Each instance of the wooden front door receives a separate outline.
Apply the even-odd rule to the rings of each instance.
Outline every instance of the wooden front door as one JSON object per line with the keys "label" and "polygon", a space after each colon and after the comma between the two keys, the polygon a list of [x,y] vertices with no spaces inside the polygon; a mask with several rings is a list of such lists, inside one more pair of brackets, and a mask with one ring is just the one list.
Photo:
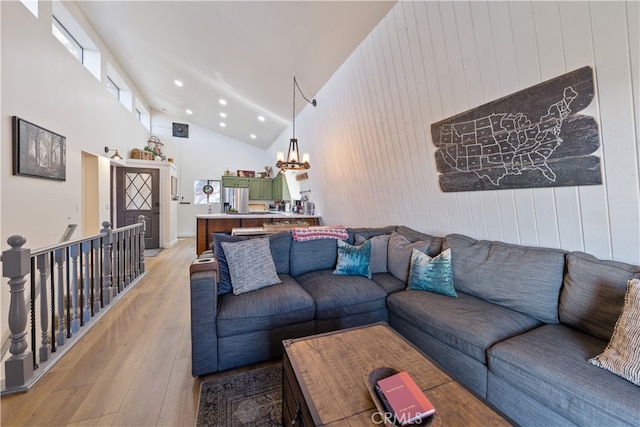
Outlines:
{"label": "wooden front door", "polygon": [[159,169],[127,168],[116,168],[117,227],[127,226],[137,222],[140,215],[144,216],[146,224],[145,239],[145,248],[159,248],[160,220],[159,183]]}

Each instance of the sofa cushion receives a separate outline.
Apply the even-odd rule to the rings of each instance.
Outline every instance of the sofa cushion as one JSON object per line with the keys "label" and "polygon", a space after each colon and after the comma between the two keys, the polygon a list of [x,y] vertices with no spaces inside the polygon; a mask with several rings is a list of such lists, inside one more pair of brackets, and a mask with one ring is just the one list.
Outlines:
{"label": "sofa cushion", "polygon": [[603,352],[597,356],[588,360],[593,364],[606,369],[626,379],[636,385],[640,386],[640,279],[631,279],[628,283],[623,310],[615,326],[613,335],[609,343]]}
{"label": "sofa cushion", "polygon": [[397,233],[407,238],[411,243],[419,241],[425,241],[429,242],[429,246],[425,253],[432,257],[438,255],[441,251],[444,240],[443,238],[427,234],[417,231],[405,226],[399,226],[395,229]]}
{"label": "sofa cushion", "polygon": [[337,254],[338,252],[337,264],[333,274],[340,275],[357,275],[366,277],[371,280],[370,267],[369,269],[371,254],[371,242],[368,240],[361,245],[357,246],[338,240],[337,245]]}
{"label": "sofa cushion", "polygon": [[337,239],[321,239],[301,242],[295,241],[291,241],[290,262],[290,274],[295,277],[313,271],[329,269],[335,268],[337,257]]}
{"label": "sofa cushion", "polygon": [[269,240],[268,238],[256,238],[238,242],[221,242],[228,265],[234,295],[237,295],[280,283],[281,282],[276,272],[276,268],[271,254]]}
{"label": "sofa cushion", "polygon": [[388,246],[388,264],[387,264],[389,272],[399,279],[406,283],[408,279],[412,250],[416,249],[424,253],[429,247],[431,241],[418,241],[411,243],[406,237],[396,233],[392,233],[390,236]]}
{"label": "sofa cushion", "polygon": [[380,235],[367,238],[365,235],[360,234],[356,234],[354,245],[360,245],[367,241],[371,242],[371,253],[369,269],[372,274],[377,273],[386,272],[388,271],[387,264],[387,254],[389,238],[389,234]]}
{"label": "sofa cushion", "polygon": [[567,273],[565,277],[563,289],[560,296],[559,309],[560,321],[608,342],[612,334],[615,324],[622,310],[627,281],[636,274],[640,274],[640,267],[616,261],[600,260],[592,255],[581,252],[573,252],[567,255]]}
{"label": "sofa cushion", "polygon": [[356,244],[356,237],[359,235],[363,237],[363,241],[376,236],[383,235],[388,235],[395,231],[397,227],[395,226],[385,226],[387,227],[359,228],[347,228],[348,233],[349,237],[346,241],[351,244]]}
{"label": "sofa cushion", "polygon": [[491,303],[470,295],[458,291],[458,299],[434,293],[412,290],[407,290],[390,294],[387,299],[389,312],[436,338],[444,343],[486,365],[486,350],[495,343],[537,327],[541,322],[525,314]]}
{"label": "sofa cushion", "polygon": [[[223,250],[221,244],[223,242],[237,242],[249,239],[251,237],[243,236],[233,236],[222,233],[213,233],[211,246],[214,254],[218,260],[219,268],[218,295],[233,291],[232,287],[228,264]],[[291,243],[291,233],[287,231],[273,234],[269,236],[270,248],[276,268],[278,274],[289,274],[289,251]]]}
{"label": "sofa cushion", "polygon": [[451,263],[451,250],[447,249],[433,258],[413,248],[409,275],[407,289],[419,290],[433,292],[452,297],[457,297],[452,278]]}
{"label": "sofa cushion", "polygon": [[387,272],[388,273],[378,273],[372,274],[372,280],[382,288],[388,294],[395,292],[401,291],[406,289],[406,283]]}
{"label": "sofa cushion", "polygon": [[453,234],[446,236],[444,247],[452,250],[453,279],[456,289],[502,306],[516,310],[547,323],[558,323],[558,301],[564,273],[565,252],[557,249],[524,246],[484,240],[480,241],[463,235]]}
{"label": "sofa cushion", "polygon": [[[229,293],[219,296],[217,322],[218,335],[222,337],[248,333],[253,331],[266,330],[306,321],[313,320],[315,313],[315,304],[311,296],[289,275],[279,275],[282,283],[239,295]],[[246,343],[249,348],[252,343]]]}
{"label": "sofa cushion", "polygon": [[292,237],[290,231],[282,231],[269,236],[271,254],[276,267],[277,274],[289,274],[290,246],[291,248]]}
{"label": "sofa cushion", "polygon": [[[506,380],[520,390],[579,425],[624,425],[636,425],[640,416],[640,388],[607,371],[592,365],[585,360],[603,350],[606,342],[561,324],[548,324],[499,343],[492,347],[488,353],[489,368],[492,373]],[[491,383],[487,394],[491,397]]]}
{"label": "sofa cushion", "polygon": [[316,303],[316,319],[320,320],[338,318],[355,314],[370,312],[386,308],[386,292],[371,280],[361,276],[341,276],[333,275],[331,270],[322,270],[305,274],[296,278],[304,290],[310,294]]}

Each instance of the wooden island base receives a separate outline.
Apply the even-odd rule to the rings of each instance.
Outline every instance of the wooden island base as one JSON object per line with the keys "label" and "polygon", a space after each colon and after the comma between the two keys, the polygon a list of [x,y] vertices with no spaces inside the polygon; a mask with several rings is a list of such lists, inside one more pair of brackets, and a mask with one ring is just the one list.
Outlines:
{"label": "wooden island base", "polygon": [[196,242],[197,255],[199,256],[205,251],[210,249],[211,237],[211,233],[226,233],[231,234],[234,228],[257,227],[263,227],[263,223],[279,223],[289,221],[298,221],[302,220],[309,223],[310,227],[319,225],[319,217],[307,215],[295,215],[269,214],[259,215],[249,214],[245,215],[241,214],[203,214],[196,216],[197,225],[196,228],[197,237]]}

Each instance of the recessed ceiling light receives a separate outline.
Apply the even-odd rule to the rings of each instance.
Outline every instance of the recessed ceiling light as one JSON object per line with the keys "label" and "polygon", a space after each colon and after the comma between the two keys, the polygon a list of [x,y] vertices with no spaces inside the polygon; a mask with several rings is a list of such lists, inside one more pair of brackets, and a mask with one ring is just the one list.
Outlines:
{"label": "recessed ceiling light", "polygon": [[174,84],[179,87],[183,87],[183,82],[179,80],[174,80]]}
{"label": "recessed ceiling light", "polygon": [[220,117],[225,118],[227,117],[227,114],[223,112],[220,112]]}
{"label": "recessed ceiling light", "polygon": [[220,122],[219,125],[222,127],[226,127],[226,124],[224,122]]}
{"label": "recessed ceiling light", "polygon": [[252,139],[256,139],[256,135],[255,134],[251,134],[250,136]]}
{"label": "recessed ceiling light", "polygon": [[193,114],[193,111],[189,109],[186,109],[185,112],[190,115]]}
{"label": "recessed ceiling light", "polygon": [[265,117],[263,116],[258,116],[258,120],[261,121],[265,121]]}
{"label": "recessed ceiling light", "polygon": [[222,105],[227,105],[227,101],[223,99],[219,99],[219,103]]}

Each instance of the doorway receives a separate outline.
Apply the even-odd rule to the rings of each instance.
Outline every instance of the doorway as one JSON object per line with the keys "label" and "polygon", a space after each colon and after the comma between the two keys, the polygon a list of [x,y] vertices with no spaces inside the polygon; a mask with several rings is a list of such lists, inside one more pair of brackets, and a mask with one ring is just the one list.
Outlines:
{"label": "doorway", "polygon": [[137,223],[140,215],[144,216],[146,225],[145,238],[145,249],[159,248],[160,222],[159,181],[159,169],[125,168],[117,167],[116,172],[116,208],[117,228]]}

